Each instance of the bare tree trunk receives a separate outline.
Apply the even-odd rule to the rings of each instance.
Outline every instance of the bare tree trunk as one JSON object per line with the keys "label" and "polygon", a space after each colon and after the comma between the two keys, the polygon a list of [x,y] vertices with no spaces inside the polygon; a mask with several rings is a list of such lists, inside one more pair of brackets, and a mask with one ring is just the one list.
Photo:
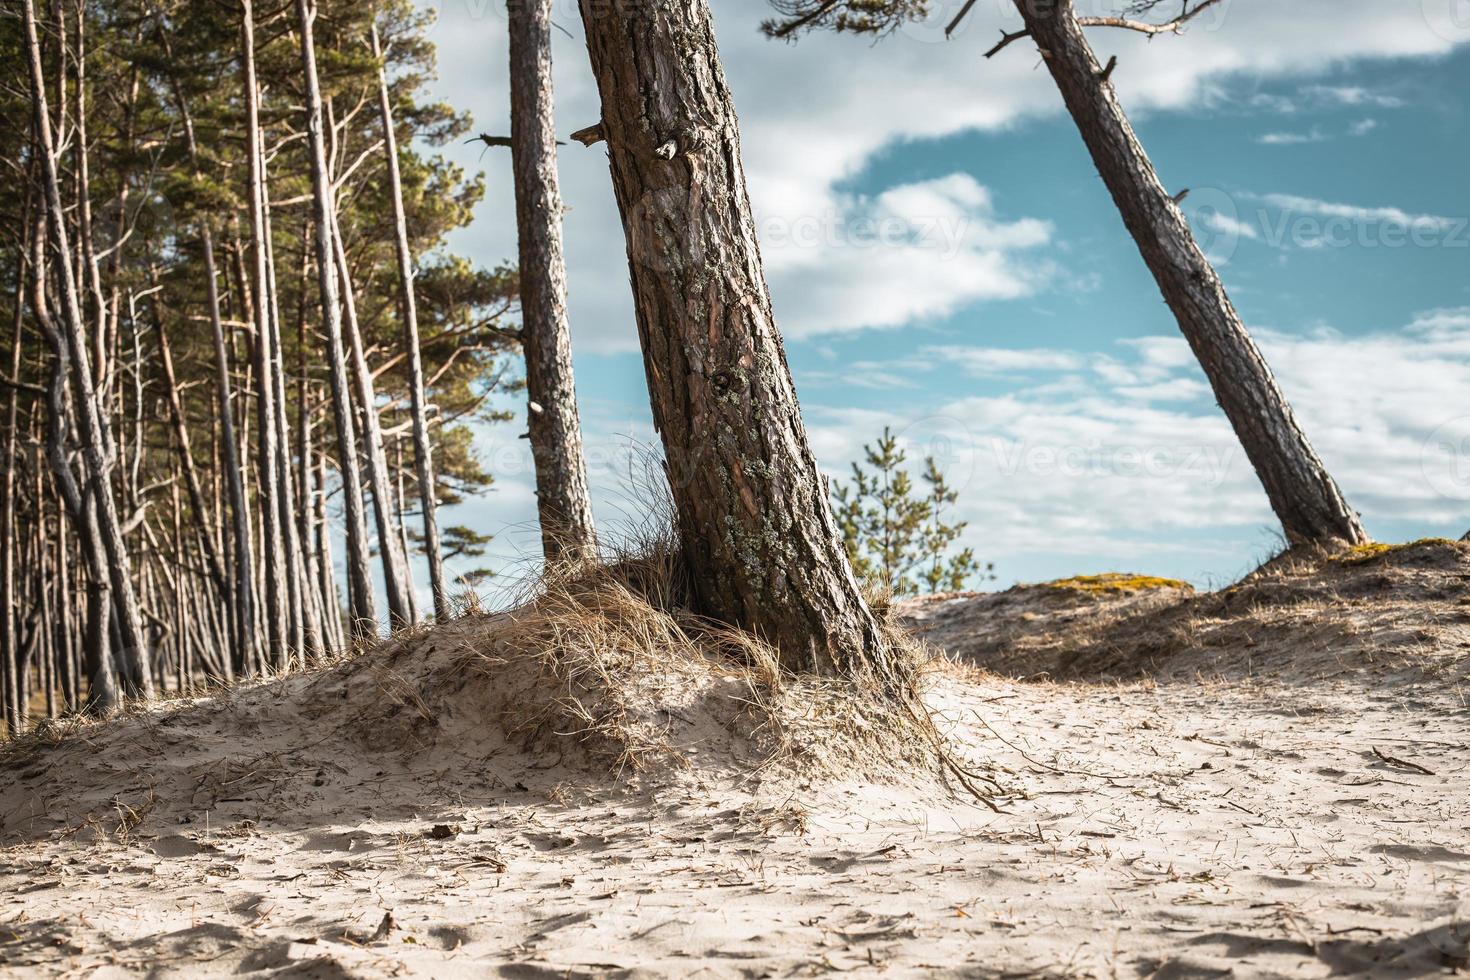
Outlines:
{"label": "bare tree trunk", "polygon": [[339,463],[344,489],[344,507],[347,515],[348,571],[354,638],[374,635],[376,615],[365,520],[362,509],[362,490],[357,467],[357,441],[349,390],[336,279],[335,255],[333,242],[335,208],[325,152],[322,103],[316,63],[312,23],[315,16],[307,0],[296,0],[307,104],[307,122],[313,197],[317,275],[322,302],[322,317],[328,340],[328,370],[336,422]]}
{"label": "bare tree trunk", "polygon": [[1232,305],[1214,269],[1199,248],[1176,201],[1164,189],[1119,104],[1076,19],[1071,0],[1015,1],[1117,207],[1254,467],[1291,544],[1358,544],[1370,540],[1305,436],[1271,372]]}
{"label": "bare tree trunk", "polygon": [[366,360],[364,346],[356,311],[355,293],[345,248],[334,216],[332,232],[343,305],[353,379],[364,426],[363,439],[377,531],[385,591],[387,596],[392,628],[412,626],[416,620],[412,597],[407,586],[406,559],[402,552],[393,518],[393,501],[372,375]]}
{"label": "bare tree trunk", "polygon": [[735,112],[718,55],[706,0],[673,0],[650,14],[645,8],[579,0],[592,66],[600,91],[613,183],[625,227],[636,311],[655,423],[661,433],[683,549],[701,611],[750,630],[778,646],[787,667],[893,678],[897,673],[888,646],[854,576],[834,521],[823,478],[812,455],[770,303],[742,168]]}
{"label": "bare tree trunk", "polygon": [[[296,524],[296,502],[292,484],[289,425],[287,421],[282,333],[271,225],[268,184],[265,179],[263,143],[251,148],[260,173],[258,210],[261,218],[258,240],[263,242],[265,279],[258,288],[259,301],[268,313],[257,322],[269,325],[269,347],[270,373],[274,383],[272,424],[274,431],[276,494],[279,526],[282,534],[291,637],[289,649],[304,659],[309,637],[314,649],[320,644],[320,624],[306,598],[308,593],[301,553],[301,543]],[[257,273],[261,262],[257,256]]]}
{"label": "bare tree trunk", "polygon": [[[193,459],[188,426],[184,413],[171,350],[162,316],[155,310],[154,315],[159,344],[160,365],[163,371],[166,388],[166,396],[174,429],[176,449],[179,455],[191,505],[195,512],[203,541],[209,541],[210,514],[206,507],[203,491]],[[228,603],[230,592],[223,565],[212,548],[207,548],[204,557],[222,600]]]}
{"label": "bare tree trunk", "polygon": [[49,115],[33,0],[24,0],[24,14],[36,133],[41,157],[47,226],[57,258],[65,335],[56,334],[70,349],[68,359],[73,370],[73,400],[81,438],[81,453],[95,501],[97,529],[105,556],[105,572],[111,584],[123,646],[123,661],[130,684],[137,693],[150,698],[153,692],[146,637],[130,573],[130,564],[113,494],[108,483],[109,464],[105,433],[94,386],[84,326],[72,267]]}
{"label": "bare tree trunk", "polygon": [[[18,397],[24,333],[24,292],[28,271],[26,253],[30,243],[30,200],[28,194],[23,215],[22,241],[17,260],[12,329],[13,343],[9,368],[10,385],[7,400],[5,448],[3,463],[3,480],[0,484],[0,616],[4,616],[0,628],[0,687],[3,691],[3,715],[12,735],[19,733],[19,684],[16,618],[18,610],[15,582],[15,537],[17,500],[16,473],[19,468],[18,445]],[[42,521],[41,500],[37,498],[35,520]]]}
{"label": "bare tree trunk", "polygon": [[327,468],[325,452],[318,452],[316,458],[316,484],[314,496],[314,521],[317,538],[317,549],[319,557],[320,588],[331,634],[340,643],[348,636],[342,618],[342,604],[334,568],[334,561],[331,543],[332,530],[328,517],[326,505]]}
{"label": "bare tree trunk", "polygon": [[436,485],[428,425],[428,407],[425,389],[414,286],[413,262],[403,198],[398,152],[385,67],[375,22],[370,30],[373,53],[378,62],[379,110],[384,136],[389,192],[394,207],[395,241],[400,283],[400,300],[408,375],[416,469],[424,536],[424,552],[429,571],[436,618],[445,621],[451,614],[437,521]]}
{"label": "bare tree trunk", "polygon": [[562,244],[562,208],[557,173],[551,50],[551,0],[514,0],[508,4],[511,99],[511,136],[519,246],[519,272],[528,401],[528,433],[536,472],[538,510],[544,553],[547,563],[574,562],[596,558],[597,546],[575,391],[566,300],[566,273]]}
{"label": "bare tree trunk", "polygon": [[[216,397],[222,433],[224,463],[234,539],[233,598],[232,618],[244,665],[252,663],[259,655],[254,589],[254,569],[248,518],[248,503],[235,428],[230,363],[222,318],[215,245],[212,228],[207,218],[201,218],[199,224],[209,320],[213,345]],[[197,176],[200,168],[198,147],[191,113],[178,81],[174,78],[174,95],[180,111],[191,165]],[[160,336],[163,330],[161,318],[159,324]]]}
{"label": "bare tree trunk", "polygon": [[246,149],[248,159],[252,278],[240,288],[254,326],[254,362],[257,396],[256,441],[257,492],[260,504],[266,610],[267,659],[277,664],[285,663],[293,647],[293,617],[281,494],[282,486],[275,399],[277,392],[269,296],[263,165],[260,150],[260,135],[253,37],[253,14],[249,0],[244,1],[242,23],[242,61],[247,122]]}

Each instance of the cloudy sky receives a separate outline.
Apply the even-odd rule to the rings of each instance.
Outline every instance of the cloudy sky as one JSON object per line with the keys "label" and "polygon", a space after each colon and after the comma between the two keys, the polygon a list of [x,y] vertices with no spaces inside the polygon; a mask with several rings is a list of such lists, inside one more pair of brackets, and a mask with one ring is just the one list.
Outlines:
{"label": "cloudy sky", "polygon": [[[881,41],[814,35],[794,45],[764,41],[755,28],[767,9],[755,0],[714,0],[716,30],[742,124],[744,157],[775,306],[817,456],[836,478],[886,424],[902,434],[912,456],[935,455],[960,489],[968,543],[996,565],[1000,584],[1124,568],[1217,584],[1245,573],[1280,543],[1266,500],[1101,184],[1034,48],[1021,41],[990,61],[980,55],[1017,18],[1009,0],[979,0],[964,29],[946,43],[941,30],[960,2],[934,2],[934,17]],[[1093,31],[1099,57],[1119,56],[1114,82],[1167,187],[1191,189],[1185,208],[1316,447],[1375,536],[1390,541],[1470,530],[1470,115],[1470,0],[1224,0],[1179,37]],[[612,527],[641,512],[627,475],[638,446],[654,444],[605,149],[569,145],[561,157],[576,369],[600,520]],[[504,4],[495,0],[424,0],[438,13],[439,96],[472,114],[478,131],[508,133]],[[451,518],[497,534],[496,558],[504,564],[537,552],[530,470],[518,423],[485,430],[480,447],[499,484]],[[453,242],[457,250],[489,265],[516,254],[509,154],[459,146],[446,152],[490,183],[476,222]],[[556,73],[559,130],[569,133],[599,118],[574,0],[557,0]],[[1119,0],[1086,0],[1088,12],[1111,12]]]}

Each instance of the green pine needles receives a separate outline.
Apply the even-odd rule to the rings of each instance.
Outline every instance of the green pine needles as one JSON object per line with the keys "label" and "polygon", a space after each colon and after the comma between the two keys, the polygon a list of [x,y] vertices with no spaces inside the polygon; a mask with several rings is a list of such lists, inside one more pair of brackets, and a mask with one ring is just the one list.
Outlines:
{"label": "green pine needles", "polygon": [[963,590],[974,582],[993,579],[993,563],[981,564],[971,548],[955,549],[968,522],[947,520],[948,511],[957,501],[959,493],[948,484],[934,457],[926,456],[917,486],[906,467],[907,453],[887,426],[878,441],[864,446],[866,465],[853,464],[851,482],[833,484],[836,516],[850,559],[858,576],[896,596]]}

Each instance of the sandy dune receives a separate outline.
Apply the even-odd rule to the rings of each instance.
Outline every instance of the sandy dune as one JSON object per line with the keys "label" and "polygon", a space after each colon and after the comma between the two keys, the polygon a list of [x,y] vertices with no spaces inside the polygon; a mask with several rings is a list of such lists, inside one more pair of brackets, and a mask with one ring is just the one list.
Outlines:
{"label": "sandy dune", "polygon": [[[961,666],[940,671],[927,693],[931,706],[967,757],[989,766],[1005,789],[990,808],[944,793],[927,779],[873,782],[750,776],[714,725],[692,724],[705,763],[616,779],[546,749],[528,751],[502,735],[390,747],[353,735],[353,666],[236,691],[216,701],[99,724],[7,758],[0,779],[0,974],[22,976],[278,976],[323,977],[952,975],[957,976],[1427,976],[1470,971],[1470,724],[1460,650],[1416,640],[1403,652],[1384,641],[1361,671],[1231,668],[1209,647],[1175,653],[1214,658],[1216,680],[1124,680],[1018,681]],[[1333,575],[1393,577],[1423,557],[1413,552]],[[1430,564],[1447,580],[1470,567],[1463,550],[1441,546]],[[1453,602],[1407,631],[1456,628]],[[1075,618],[1097,642],[1097,616]],[[992,598],[963,602],[994,615]],[[1257,603],[1251,615],[1283,616]]]}

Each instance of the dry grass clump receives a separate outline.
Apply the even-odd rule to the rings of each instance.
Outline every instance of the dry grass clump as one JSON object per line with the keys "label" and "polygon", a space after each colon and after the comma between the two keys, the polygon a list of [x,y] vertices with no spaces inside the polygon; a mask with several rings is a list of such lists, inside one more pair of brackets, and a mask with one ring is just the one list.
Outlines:
{"label": "dry grass clump", "polygon": [[864,681],[792,674],[782,668],[778,652],[755,636],[692,613],[689,583],[677,547],[666,535],[645,540],[609,560],[543,575],[508,612],[470,616],[391,644],[350,671],[346,683],[359,689],[329,695],[353,706],[352,725],[360,739],[376,747],[489,754],[510,746],[545,760],[547,767],[565,763],[590,771],[661,777],[682,773],[750,776],[763,781],[802,778],[932,779],[938,762],[950,777],[983,778],[955,767],[920,697],[929,654],[896,628],[887,630],[906,682],[902,691],[884,690]]}

